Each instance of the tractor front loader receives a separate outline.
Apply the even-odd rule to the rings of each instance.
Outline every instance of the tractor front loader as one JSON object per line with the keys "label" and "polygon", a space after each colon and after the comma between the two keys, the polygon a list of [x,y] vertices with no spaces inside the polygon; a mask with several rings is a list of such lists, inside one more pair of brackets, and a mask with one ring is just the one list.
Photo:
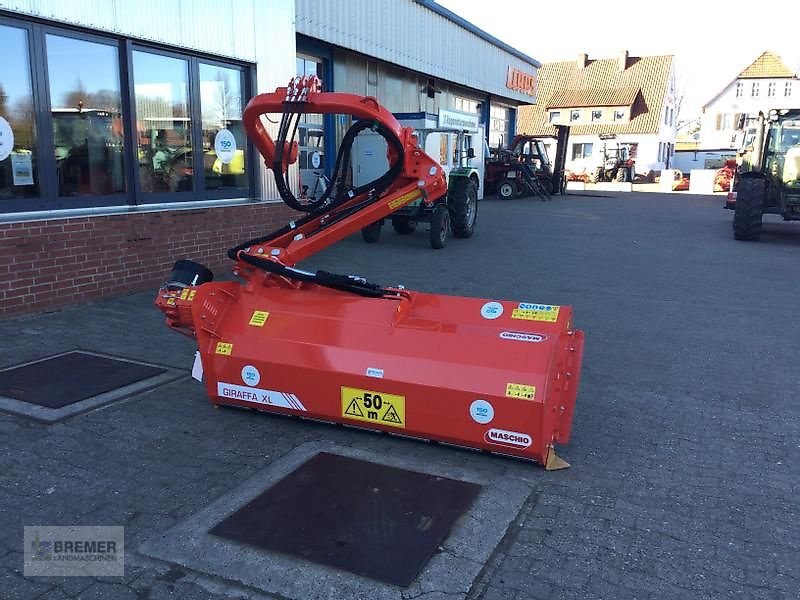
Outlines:
{"label": "tractor front loader", "polygon": [[[178,260],[167,282],[159,289],[155,304],[164,312],[168,326],[197,340],[198,349],[192,374],[203,382],[212,403],[335,423],[530,459],[552,469],[569,466],[555,454],[555,445],[568,442],[580,373],[584,334],[574,327],[571,307],[537,302],[444,296],[379,285],[355,276],[300,269],[295,265],[316,252],[415,201],[428,202],[441,196],[446,184],[441,167],[417,146],[411,129],[405,128],[372,97],[320,91],[316,77],[297,77],[287,87],[254,97],[243,112],[247,132],[272,171],[284,202],[306,215],[274,232],[243,242],[229,251],[237,280],[216,282],[208,269],[190,260]],[[297,158],[296,123],[305,113],[353,115],[354,122],[339,147],[330,184],[321,198],[299,201],[289,187],[288,168]],[[359,188],[348,184],[349,153],[355,136],[367,127],[387,140],[389,171]],[[269,137],[262,115],[283,113],[276,139]]]}

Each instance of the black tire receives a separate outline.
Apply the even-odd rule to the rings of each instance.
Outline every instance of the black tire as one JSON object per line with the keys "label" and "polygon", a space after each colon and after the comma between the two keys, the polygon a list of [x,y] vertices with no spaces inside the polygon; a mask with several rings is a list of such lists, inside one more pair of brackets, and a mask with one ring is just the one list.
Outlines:
{"label": "black tire", "polygon": [[602,166],[601,168],[597,168],[590,176],[590,182],[593,183],[598,183],[602,178],[603,171]]}
{"label": "black tire", "polygon": [[405,217],[396,217],[391,220],[392,226],[396,233],[403,235],[411,234],[415,231],[417,224],[415,220]]}
{"label": "black tire", "polygon": [[448,190],[448,208],[450,215],[450,225],[454,238],[468,238],[473,234],[478,212],[477,190],[473,180],[463,177],[451,179],[451,184]]}
{"label": "black tire", "polygon": [[446,245],[446,241],[450,224],[450,218],[449,211],[444,203],[440,203],[434,209],[430,224],[430,244],[433,249],[441,249]]}
{"label": "black tire", "polygon": [[622,167],[619,167],[616,173],[614,178],[616,182],[623,182],[627,181],[627,169]]}
{"label": "black tire", "polygon": [[517,190],[518,186],[514,180],[506,178],[502,181],[498,187],[498,195],[500,199],[507,200],[512,199],[518,195]]}
{"label": "black tire", "polygon": [[766,195],[766,182],[763,178],[751,177],[744,177],[738,181],[733,227],[735,239],[745,241],[757,241],[761,235],[762,225],[763,208]]}
{"label": "black tire", "polygon": [[367,243],[375,243],[379,241],[383,224],[383,220],[379,220],[366,227],[362,228],[361,232],[363,240]]}

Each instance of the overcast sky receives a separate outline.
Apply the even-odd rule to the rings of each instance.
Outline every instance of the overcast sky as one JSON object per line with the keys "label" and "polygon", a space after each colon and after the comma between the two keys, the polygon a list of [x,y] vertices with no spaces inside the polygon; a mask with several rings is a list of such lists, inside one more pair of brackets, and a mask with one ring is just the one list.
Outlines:
{"label": "overcast sky", "polygon": [[700,113],[700,107],[720,91],[765,50],[776,52],[792,70],[800,71],[800,24],[795,17],[781,17],[780,10],[786,11],[792,3],[779,0],[767,0],[741,5],[749,8],[738,8],[738,3],[695,0],[612,2],[582,0],[542,3],[531,0],[436,0],[443,6],[533,58],[543,62],[575,59],[580,52],[587,52],[590,58],[611,58],[626,48],[632,56],[667,54],[675,55],[678,81],[686,90],[681,119]]}

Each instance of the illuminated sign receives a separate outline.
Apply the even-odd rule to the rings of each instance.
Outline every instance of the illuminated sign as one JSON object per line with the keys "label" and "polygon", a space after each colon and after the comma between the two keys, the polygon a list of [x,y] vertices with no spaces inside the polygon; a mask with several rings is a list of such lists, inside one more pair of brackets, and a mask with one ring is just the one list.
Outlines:
{"label": "illuminated sign", "polygon": [[535,96],[536,94],[537,82],[535,74],[530,74],[510,66],[508,68],[506,87],[513,90],[519,91],[528,95]]}

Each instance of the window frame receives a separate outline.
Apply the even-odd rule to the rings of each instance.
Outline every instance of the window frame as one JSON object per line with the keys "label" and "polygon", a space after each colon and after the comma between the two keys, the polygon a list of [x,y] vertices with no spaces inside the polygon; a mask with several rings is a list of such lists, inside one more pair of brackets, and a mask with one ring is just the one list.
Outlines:
{"label": "window frame", "polygon": [[[245,61],[215,56],[190,49],[176,48],[139,39],[35,18],[17,17],[0,11],[0,25],[24,30],[27,35],[30,79],[36,136],[37,181],[40,195],[34,197],[0,200],[0,218],[13,218],[14,214],[140,206],[189,202],[211,202],[229,199],[254,199],[258,193],[258,166],[260,161],[248,136],[245,151],[246,187],[206,190],[203,174],[199,63],[239,70],[242,102],[242,112],[256,89],[256,66]],[[125,190],[114,194],[71,196],[60,196],[58,190],[46,39],[47,34],[114,47],[119,80],[120,107],[123,127],[123,171],[125,178]],[[195,184],[193,192],[142,192],[137,160],[136,102],[134,88],[132,54],[135,49],[187,61],[189,66],[188,83],[191,120],[192,150]]]}

